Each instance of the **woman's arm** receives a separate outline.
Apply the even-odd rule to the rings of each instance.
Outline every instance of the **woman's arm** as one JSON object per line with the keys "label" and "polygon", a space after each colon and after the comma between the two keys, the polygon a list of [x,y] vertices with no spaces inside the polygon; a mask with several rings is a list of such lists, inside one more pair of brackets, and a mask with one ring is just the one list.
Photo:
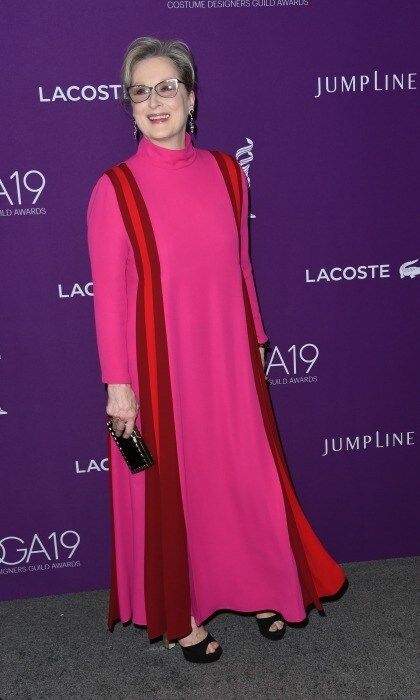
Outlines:
{"label": "woman's arm", "polygon": [[126,336],[127,310],[126,267],[129,250],[129,240],[121,215],[113,186],[107,175],[103,174],[98,180],[92,191],[87,210],[88,247],[91,266],[94,297],[94,310],[97,344],[103,382],[109,384],[129,384],[131,380],[129,372]]}
{"label": "woman's arm", "polygon": [[241,166],[240,170],[242,183],[243,201],[240,231],[240,253],[241,265],[244,275],[256,330],[258,342],[263,343],[267,341],[268,337],[263,326],[259,304],[257,298],[253,274],[253,270],[249,252],[249,229],[248,216],[249,202],[248,185],[244,171]]}

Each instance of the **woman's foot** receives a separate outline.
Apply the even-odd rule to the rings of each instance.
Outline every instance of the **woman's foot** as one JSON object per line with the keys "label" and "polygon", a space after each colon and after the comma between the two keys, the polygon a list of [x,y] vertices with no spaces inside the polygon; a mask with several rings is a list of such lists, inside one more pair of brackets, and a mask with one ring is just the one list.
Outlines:
{"label": "woman's foot", "polygon": [[[185,637],[178,639],[178,643],[183,647],[191,646],[200,642],[206,637],[208,632],[205,629],[203,625],[197,626],[193,617],[191,617],[192,631],[190,634]],[[217,641],[210,641],[206,648],[206,653],[214,653],[220,645]]]}
{"label": "woman's foot", "polygon": [[[281,630],[284,626],[284,622],[281,620],[277,620],[273,622],[273,623],[269,628],[270,633],[271,632],[275,632],[277,630]],[[262,619],[263,618],[268,618],[273,616],[277,613],[270,611],[266,612],[264,612],[256,614],[256,618]]]}

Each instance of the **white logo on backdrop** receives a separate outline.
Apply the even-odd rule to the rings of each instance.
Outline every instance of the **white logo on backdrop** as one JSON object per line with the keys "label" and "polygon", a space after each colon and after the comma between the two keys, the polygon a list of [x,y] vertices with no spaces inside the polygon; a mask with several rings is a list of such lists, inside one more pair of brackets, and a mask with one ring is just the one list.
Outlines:
{"label": "white logo on backdrop", "polygon": [[[235,156],[237,160],[241,166],[244,172],[249,185],[250,183],[249,170],[250,164],[253,159],[253,155],[252,150],[254,144],[252,140],[246,137],[247,145],[242,147],[237,150]],[[248,218],[256,218],[254,214],[250,213]]]}
{"label": "white logo on backdrop", "polygon": [[235,14],[246,8],[256,8],[264,11],[267,8],[281,8],[295,5],[304,6],[309,5],[310,0],[166,0],[165,5],[166,9],[188,11],[206,10],[217,10],[218,12],[228,11],[235,6]]}
{"label": "white logo on backdrop", "polygon": [[373,448],[375,449],[408,446],[414,446],[414,431],[409,431],[397,433],[382,433],[378,430],[372,435],[368,434],[350,437],[350,436],[334,438],[334,437],[324,439],[324,451],[321,456],[326,456],[331,452],[335,453],[340,452],[359,451]]}
{"label": "white logo on backdrop", "polygon": [[90,460],[88,464],[83,467],[77,459],[75,462],[75,470],[76,474],[84,474],[92,472],[97,472],[95,473],[101,472],[108,471],[108,458],[103,458],[99,463],[95,460]]}
{"label": "white logo on backdrop", "polygon": [[[12,569],[0,569],[0,574],[15,573],[23,573],[27,571],[33,571],[80,566],[80,561],[74,561],[72,558],[80,543],[81,539],[79,533],[73,530],[67,530],[60,533],[54,532],[50,533],[47,538],[42,539],[37,533],[34,534],[29,544],[25,546],[25,540],[18,536],[6,536],[0,539],[0,563],[8,567],[15,567]],[[35,557],[37,563],[31,563]],[[41,564],[39,558],[41,557]]]}
{"label": "white logo on backdrop", "polygon": [[409,262],[403,263],[400,267],[399,272],[401,278],[408,277],[413,278],[420,275],[420,267],[415,265],[420,259],[416,259]]}
{"label": "white logo on backdrop", "polygon": [[59,298],[71,298],[75,296],[93,296],[93,282],[91,281],[83,285],[78,283],[74,283],[72,287],[66,290],[62,284],[58,284],[58,294]]}
{"label": "white logo on backdrop", "polygon": [[90,85],[80,86],[72,85],[65,88],[57,86],[51,91],[44,91],[43,86],[38,87],[39,100],[41,103],[58,101],[73,102],[77,102],[81,100],[89,101],[93,101],[97,99],[102,101],[112,99],[117,100],[122,87],[120,84],[104,85],[94,86]]}
{"label": "white logo on backdrop", "polygon": [[343,75],[330,77],[326,76],[317,78],[317,93],[313,96],[318,99],[323,93],[323,89],[327,94],[340,93],[373,92],[377,91],[384,92],[411,90],[416,90],[415,80],[417,73],[385,74],[380,75],[378,71],[374,70],[372,75],[366,74],[353,75],[348,77]]}
{"label": "white logo on backdrop", "polygon": [[[387,278],[391,277],[390,264],[374,264],[370,265],[362,265],[357,267],[348,266],[344,268],[338,267],[334,267],[330,269],[322,268],[315,274],[308,269],[305,270],[305,282],[309,283],[324,282],[331,282],[348,281],[370,279]],[[414,263],[418,262],[418,259],[402,264],[399,269],[400,278],[407,277],[413,278],[420,274],[420,267],[415,267]]]}
{"label": "white logo on backdrop", "polygon": [[[277,346],[274,347],[271,355],[267,363],[266,376],[271,385],[279,384],[308,383],[312,383],[317,381],[317,375],[309,375],[312,369],[319,356],[319,349],[314,343],[306,343],[299,347],[293,345],[287,350],[288,356],[286,357]],[[268,376],[271,371],[278,368],[281,370],[284,376],[280,378],[271,378]]]}
{"label": "white logo on backdrop", "polygon": [[10,175],[9,179],[13,182],[6,185],[4,180],[0,178],[0,203],[6,203],[6,209],[0,209],[0,217],[21,216],[45,214],[46,210],[45,207],[34,207],[41,195],[45,187],[46,181],[45,176],[38,170],[30,170],[22,174],[16,170]]}

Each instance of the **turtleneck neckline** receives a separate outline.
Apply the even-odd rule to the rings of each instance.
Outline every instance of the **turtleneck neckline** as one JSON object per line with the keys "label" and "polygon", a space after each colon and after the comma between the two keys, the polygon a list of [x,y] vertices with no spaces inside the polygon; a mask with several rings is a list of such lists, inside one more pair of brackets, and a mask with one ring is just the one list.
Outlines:
{"label": "turtleneck neckline", "polygon": [[141,138],[139,142],[136,155],[146,159],[152,162],[159,167],[170,169],[178,169],[189,165],[194,162],[197,152],[192,141],[191,133],[185,131],[185,144],[183,148],[179,149],[171,149],[157,144],[144,135]]}

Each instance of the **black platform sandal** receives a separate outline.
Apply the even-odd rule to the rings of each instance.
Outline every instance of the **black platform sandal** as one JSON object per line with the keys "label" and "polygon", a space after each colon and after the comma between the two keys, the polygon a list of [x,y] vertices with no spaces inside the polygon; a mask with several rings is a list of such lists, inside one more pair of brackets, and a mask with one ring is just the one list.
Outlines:
{"label": "black platform sandal", "polygon": [[[179,645],[181,648],[185,659],[191,662],[198,663],[209,663],[218,660],[222,653],[222,648],[220,644],[214,652],[206,653],[207,645],[213,641],[218,641],[208,632],[206,637],[201,641],[195,644],[186,647]],[[165,648],[170,649],[175,646],[175,642],[169,642],[165,634],[163,636],[163,641]]]}
{"label": "black platform sandal", "polygon": [[[258,625],[260,631],[263,636],[269,639],[276,640],[280,639],[284,636],[286,628],[286,624],[283,617],[277,612],[275,614],[269,617],[263,618],[256,618]],[[283,626],[281,629],[277,629],[273,631],[269,629],[275,620],[280,620],[283,622]]]}

